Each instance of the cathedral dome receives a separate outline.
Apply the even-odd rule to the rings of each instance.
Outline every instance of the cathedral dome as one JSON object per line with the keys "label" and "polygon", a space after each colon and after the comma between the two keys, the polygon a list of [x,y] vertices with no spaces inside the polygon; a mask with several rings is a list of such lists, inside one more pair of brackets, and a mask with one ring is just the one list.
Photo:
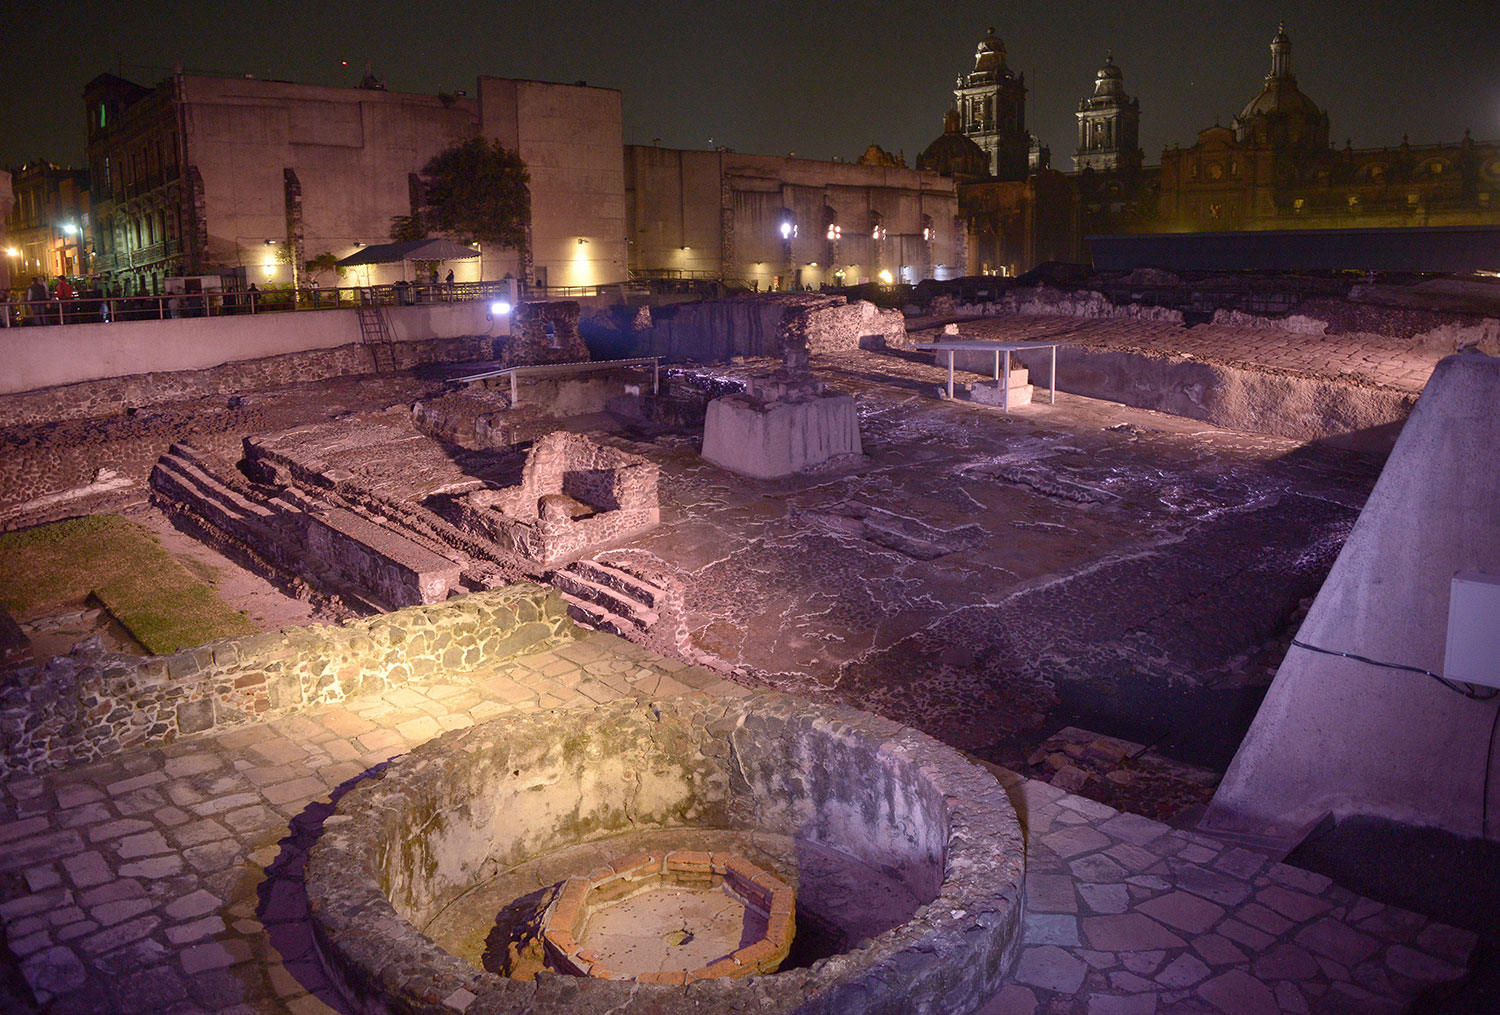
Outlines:
{"label": "cathedral dome", "polygon": [[1107,55],[1105,64],[1097,71],[1094,92],[1095,96],[1108,96],[1123,93],[1123,71],[1113,62],[1112,53]]}
{"label": "cathedral dome", "polygon": [[1003,42],[995,33],[994,27],[988,29],[986,36],[979,43],[976,49],[974,73],[995,73],[1005,69],[1006,63],[1006,51]]}
{"label": "cathedral dome", "polygon": [[916,168],[952,177],[982,178],[988,176],[989,157],[983,148],[963,133],[961,117],[957,110],[950,110],[945,116],[944,133],[923,150],[916,160]]}
{"label": "cathedral dome", "polygon": [[1240,141],[1317,148],[1328,147],[1328,116],[1309,97],[1300,91],[1292,70],[1292,44],[1282,24],[1271,42],[1272,69],[1258,95],[1250,100],[1235,119],[1236,133]]}

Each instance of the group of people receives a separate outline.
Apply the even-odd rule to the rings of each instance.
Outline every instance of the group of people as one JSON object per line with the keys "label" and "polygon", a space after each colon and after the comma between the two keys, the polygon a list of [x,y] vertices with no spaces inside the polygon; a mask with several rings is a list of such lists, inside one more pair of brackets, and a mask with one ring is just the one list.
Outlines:
{"label": "group of people", "polygon": [[74,304],[77,295],[66,277],[58,277],[51,288],[43,278],[34,276],[25,292],[24,300],[14,301],[10,290],[0,290],[0,326],[9,327],[14,325],[66,323],[74,319],[79,309]]}

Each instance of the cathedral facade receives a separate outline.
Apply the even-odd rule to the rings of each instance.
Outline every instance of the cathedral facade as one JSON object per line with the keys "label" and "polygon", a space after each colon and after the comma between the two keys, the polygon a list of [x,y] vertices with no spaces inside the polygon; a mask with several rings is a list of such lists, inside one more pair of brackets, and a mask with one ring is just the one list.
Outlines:
{"label": "cathedral facade", "polygon": [[[975,270],[1000,274],[1024,271],[1047,259],[1087,259],[1086,235],[1110,233],[1160,233],[1500,225],[1500,141],[1478,141],[1468,135],[1451,143],[1361,149],[1332,146],[1330,115],[1300,88],[1293,68],[1293,42],[1282,25],[1271,40],[1269,73],[1232,123],[1204,128],[1191,146],[1167,146],[1158,166],[1146,166],[1139,144],[1140,102],[1126,93],[1123,72],[1110,53],[1093,80],[1092,93],[1079,100],[1073,173],[1057,174],[1033,153],[1046,150],[1025,130],[1025,81],[1006,67],[1004,45],[992,29],[977,46],[974,70],[958,79],[946,132],[924,153],[918,164],[958,180],[961,212],[969,225]],[[988,176],[974,175],[976,149],[985,155]],[[959,146],[954,134],[974,147]]]}

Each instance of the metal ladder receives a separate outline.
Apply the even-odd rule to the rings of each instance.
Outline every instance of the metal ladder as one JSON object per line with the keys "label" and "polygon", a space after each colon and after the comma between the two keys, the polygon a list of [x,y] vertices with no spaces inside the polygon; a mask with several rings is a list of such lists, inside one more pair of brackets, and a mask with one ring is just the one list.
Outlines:
{"label": "metal ladder", "polygon": [[395,371],[395,360],[392,334],[383,308],[362,295],[361,305],[357,307],[362,341],[371,351],[374,368],[377,373]]}

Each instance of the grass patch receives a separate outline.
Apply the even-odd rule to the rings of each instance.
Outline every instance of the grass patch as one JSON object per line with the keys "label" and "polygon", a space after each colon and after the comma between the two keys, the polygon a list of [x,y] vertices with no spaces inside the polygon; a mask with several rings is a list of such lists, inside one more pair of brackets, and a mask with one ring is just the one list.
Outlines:
{"label": "grass patch", "polygon": [[149,653],[166,654],[219,638],[252,633],[257,629],[243,616],[228,606],[211,586],[200,581],[162,548],[149,531],[116,515],[95,515],[0,535],[0,604],[17,617],[37,616],[51,609],[83,605],[94,596]]}

